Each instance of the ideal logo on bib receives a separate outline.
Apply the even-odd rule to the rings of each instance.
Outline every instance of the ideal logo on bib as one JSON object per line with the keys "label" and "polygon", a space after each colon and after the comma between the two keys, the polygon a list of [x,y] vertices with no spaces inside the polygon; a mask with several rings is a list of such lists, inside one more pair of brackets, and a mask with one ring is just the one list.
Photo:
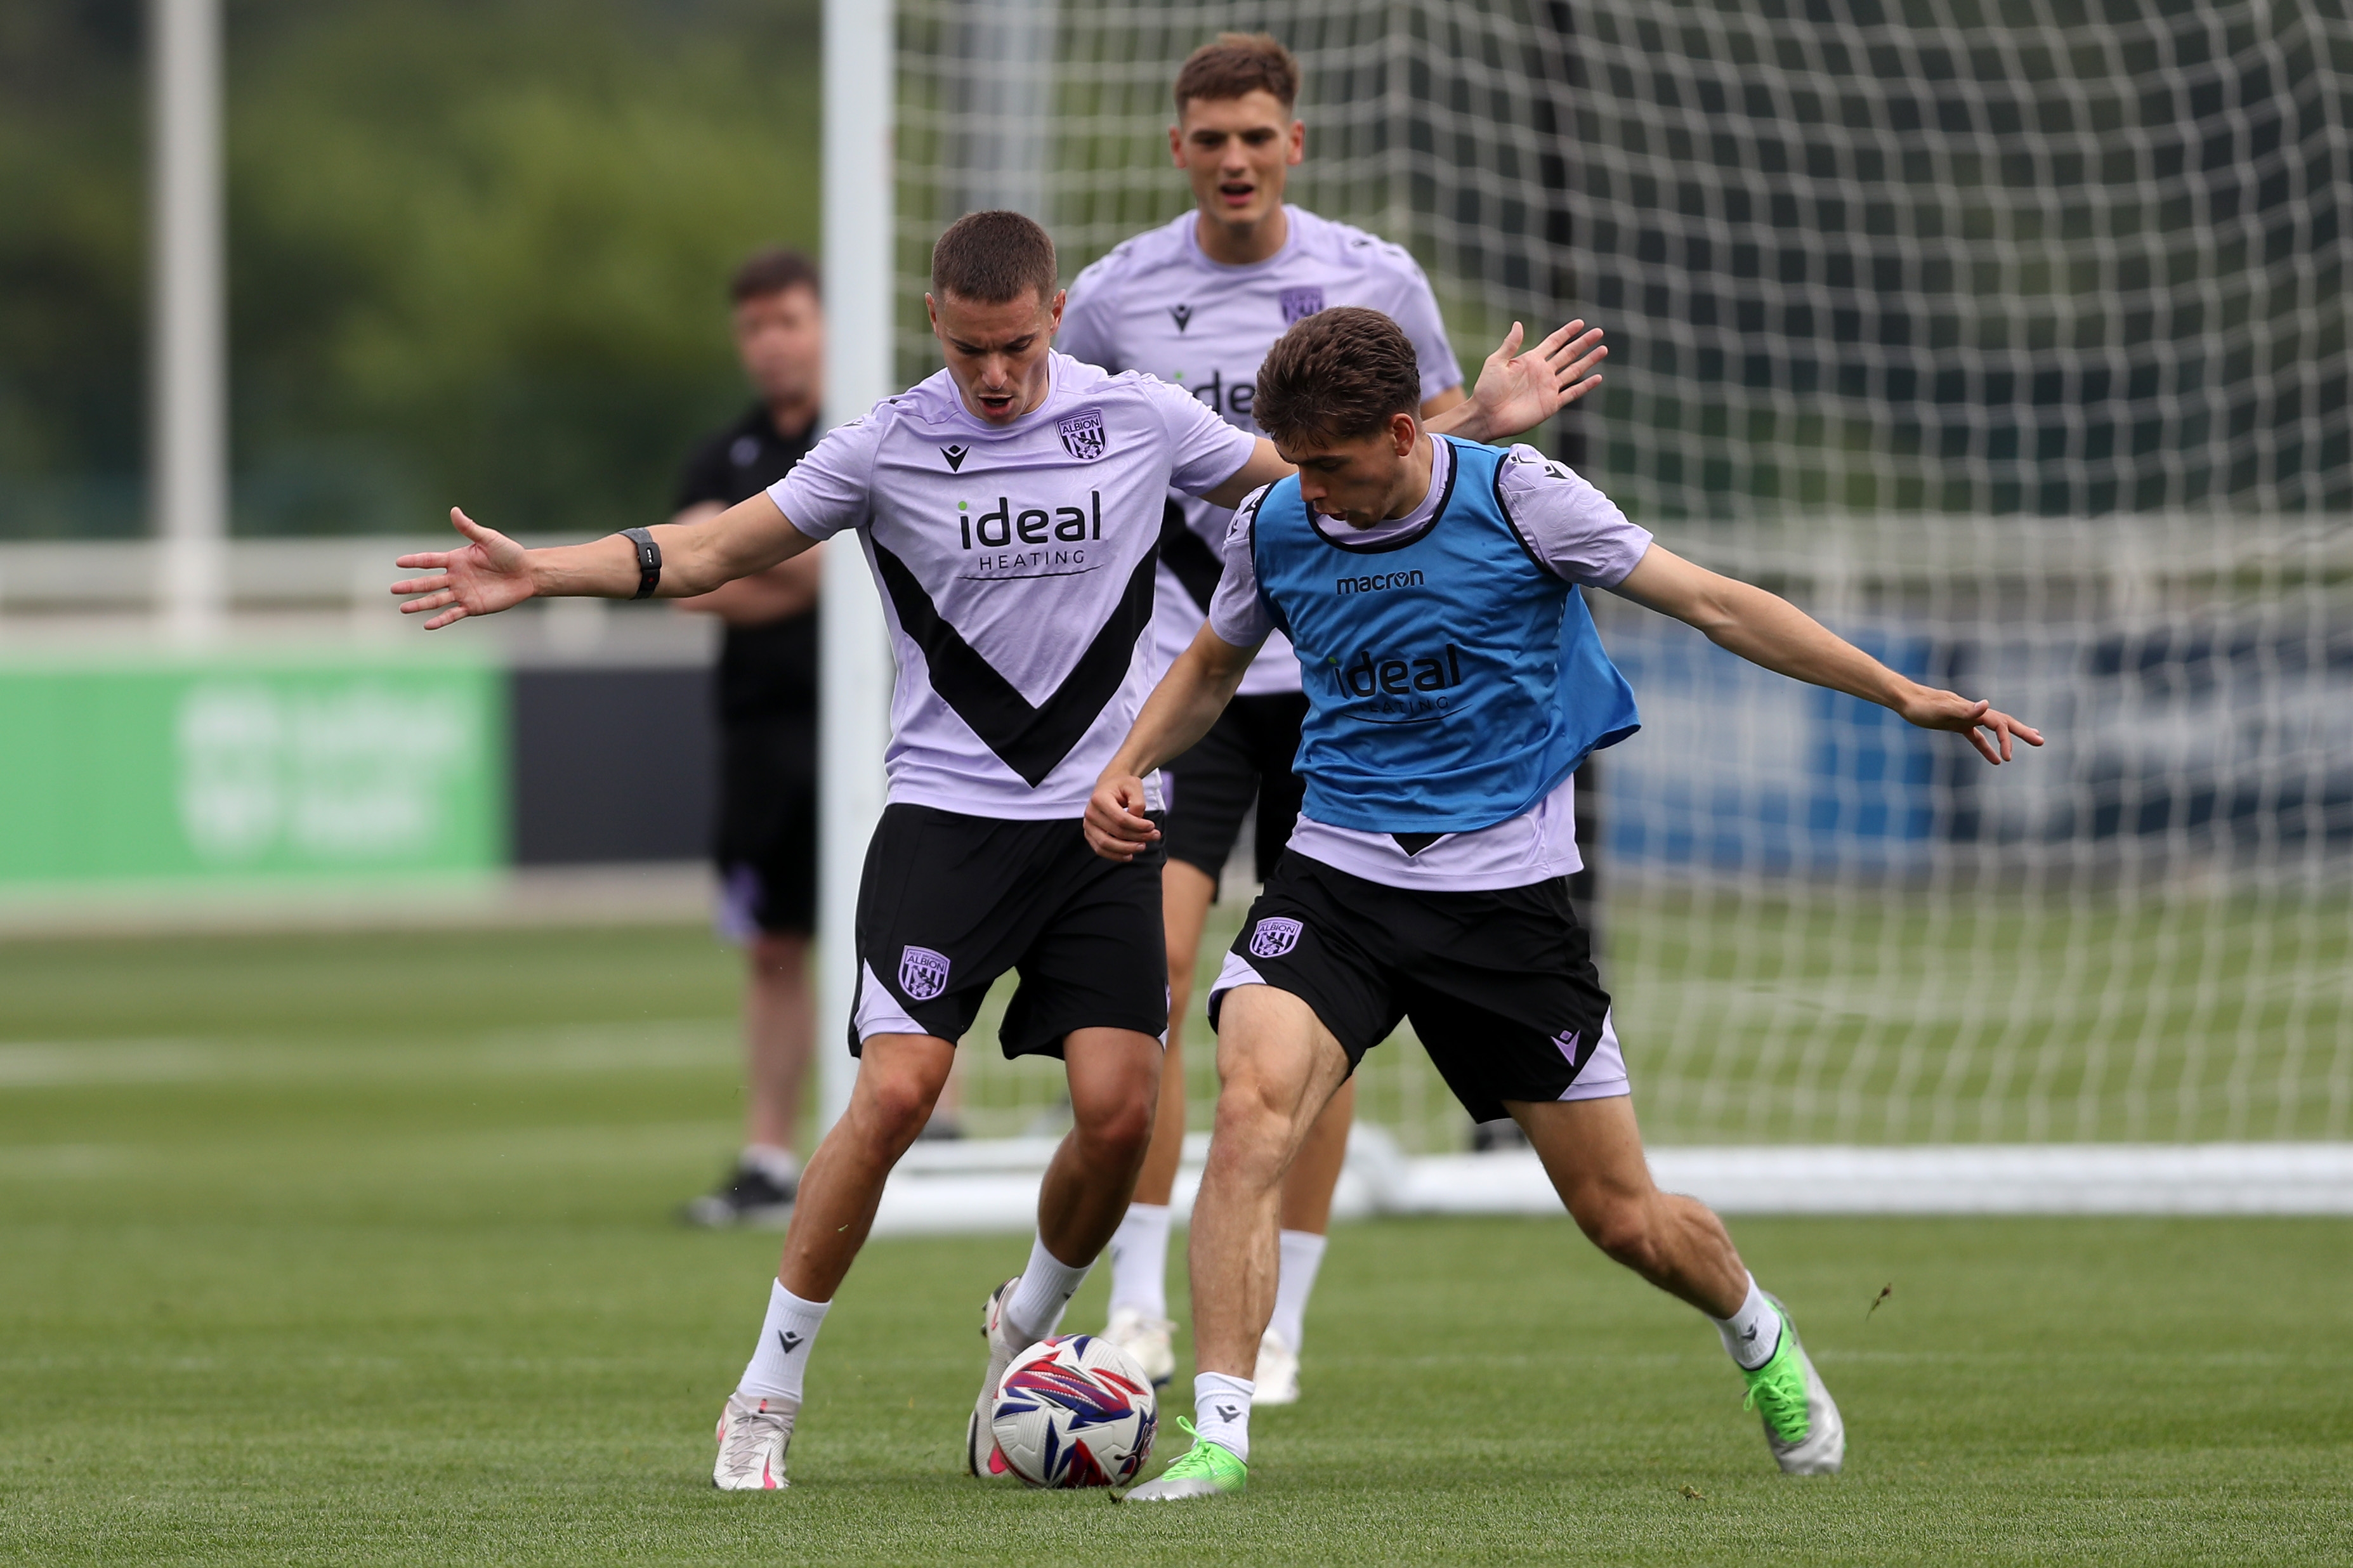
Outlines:
{"label": "ideal logo on bib", "polygon": [[945,988],[951,967],[950,960],[944,954],[923,947],[909,945],[903,948],[900,973],[901,989],[913,1001],[926,1001],[938,997]]}
{"label": "ideal logo on bib", "polygon": [[1279,958],[1291,952],[1295,947],[1303,929],[1301,921],[1290,918],[1266,917],[1258,921],[1251,937],[1248,951],[1251,956],[1265,959]]}

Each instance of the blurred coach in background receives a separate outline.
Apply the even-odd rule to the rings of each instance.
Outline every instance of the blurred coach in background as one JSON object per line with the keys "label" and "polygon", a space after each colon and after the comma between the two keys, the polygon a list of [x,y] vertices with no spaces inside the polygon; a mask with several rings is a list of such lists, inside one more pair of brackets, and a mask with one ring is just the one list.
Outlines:
{"label": "blurred coach in background", "polygon": [[[721,883],[719,928],[747,949],[745,1143],[735,1167],[716,1190],[686,1204],[681,1217],[701,1225],[781,1224],[790,1212],[800,1172],[796,1142],[815,1030],[808,959],[816,900],[818,595],[822,546],[703,596],[678,601],[682,609],[717,615],[725,625],[714,692],[722,731],[721,788],[714,850]],[[688,524],[717,514],[781,479],[807,452],[818,434],[825,342],[818,276],[811,262],[797,251],[774,249],[754,254],[737,269],[731,285],[733,341],[757,400],[741,418],[700,447],[683,470],[672,521]]]}

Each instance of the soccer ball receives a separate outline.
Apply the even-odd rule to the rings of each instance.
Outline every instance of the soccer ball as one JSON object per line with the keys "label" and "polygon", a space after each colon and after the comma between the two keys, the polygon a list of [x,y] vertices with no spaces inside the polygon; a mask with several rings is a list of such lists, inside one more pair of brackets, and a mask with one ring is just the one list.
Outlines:
{"label": "soccer ball", "polygon": [[1107,1340],[1082,1334],[1042,1341],[1021,1352],[1010,1363],[1000,1384],[992,1417],[992,1434],[1008,1467],[1026,1484],[1042,1488],[1109,1487],[1132,1481],[1148,1458],[1156,1432],[1156,1398],[1146,1374],[1131,1355]]}

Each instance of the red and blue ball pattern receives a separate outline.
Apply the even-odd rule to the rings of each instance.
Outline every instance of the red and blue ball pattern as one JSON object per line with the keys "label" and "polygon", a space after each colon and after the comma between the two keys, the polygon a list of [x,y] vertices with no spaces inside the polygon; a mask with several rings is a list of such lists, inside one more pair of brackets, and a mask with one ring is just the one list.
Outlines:
{"label": "red and blue ball pattern", "polygon": [[1029,1485],[1043,1488],[1110,1487],[1132,1482],[1148,1458],[1156,1432],[1156,1398],[1144,1370],[1128,1353],[1102,1338],[1081,1334],[1039,1342],[1014,1358],[1002,1380],[992,1419],[992,1433],[1007,1467]]}

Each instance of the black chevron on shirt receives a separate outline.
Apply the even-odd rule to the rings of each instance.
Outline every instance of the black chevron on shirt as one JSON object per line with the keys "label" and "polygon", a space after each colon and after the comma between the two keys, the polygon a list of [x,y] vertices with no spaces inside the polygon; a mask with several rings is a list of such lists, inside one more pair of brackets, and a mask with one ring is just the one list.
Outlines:
{"label": "black chevron on shirt", "polygon": [[1041,706],[1034,706],[946,622],[910,567],[878,542],[873,555],[903,630],[924,652],[932,687],[1007,766],[1036,789],[1085,735],[1124,681],[1139,638],[1152,616],[1156,552],[1147,552],[1134,570],[1118,603],[1071,672]]}
{"label": "black chevron on shirt", "polygon": [[1224,565],[1211,547],[1187,525],[1184,510],[1173,498],[1166,501],[1158,545],[1161,557],[1204,615],[1208,614]]}

